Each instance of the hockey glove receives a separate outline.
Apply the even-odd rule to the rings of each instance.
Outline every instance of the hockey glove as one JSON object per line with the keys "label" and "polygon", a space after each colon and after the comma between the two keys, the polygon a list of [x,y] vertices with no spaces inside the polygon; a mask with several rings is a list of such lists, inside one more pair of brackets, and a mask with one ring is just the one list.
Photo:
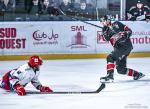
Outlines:
{"label": "hockey glove", "polygon": [[16,84],[14,87],[15,90],[18,95],[22,96],[26,95],[26,92],[23,86],[19,84]]}
{"label": "hockey glove", "polygon": [[42,92],[53,92],[53,90],[46,86],[39,86],[39,90]]}

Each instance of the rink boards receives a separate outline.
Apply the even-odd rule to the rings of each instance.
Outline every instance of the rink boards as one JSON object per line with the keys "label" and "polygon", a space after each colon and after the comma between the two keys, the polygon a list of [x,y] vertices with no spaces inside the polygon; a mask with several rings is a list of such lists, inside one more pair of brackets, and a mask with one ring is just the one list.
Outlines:
{"label": "rink boards", "polygon": [[[41,59],[45,59],[48,60],[46,59],[50,60],[48,59],[52,60],[55,59],[53,60],[58,59],[85,59],[92,58],[90,59],[95,58],[106,58],[108,54],[106,53],[101,53],[99,54],[37,54],[41,57],[43,58]],[[2,55],[1,57],[0,55],[0,59],[1,61],[6,60],[28,60],[31,55]],[[132,58],[133,57],[150,57],[150,53],[148,52],[144,52],[146,53],[132,53],[128,56]]]}
{"label": "rink boards", "polygon": [[[105,58],[112,50],[113,49],[110,43],[104,41],[103,37],[101,35],[102,31],[101,28],[98,28],[84,23],[79,21],[70,21],[66,22],[1,22],[0,25],[0,60],[16,60],[28,59],[29,55],[36,54],[40,55],[45,59],[70,59],[91,58]],[[122,22],[127,25],[133,30],[133,34],[131,38],[134,48],[132,52],[131,57],[149,57],[150,55],[150,35],[149,22],[144,22],[140,21],[142,22]],[[102,25],[98,22],[93,21],[89,22],[100,26]]]}

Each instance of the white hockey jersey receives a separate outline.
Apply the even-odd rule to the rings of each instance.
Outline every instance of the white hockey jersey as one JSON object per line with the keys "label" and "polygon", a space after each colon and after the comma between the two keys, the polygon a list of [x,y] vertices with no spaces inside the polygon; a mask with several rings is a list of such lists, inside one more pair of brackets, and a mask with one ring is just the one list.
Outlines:
{"label": "white hockey jersey", "polygon": [[40,72],[39,71],[35,71],[27,64],[25,64],[19,67],[20,68],[15,69],[10,72],[9,80],[11,85],[13,86],[17,83],[18,83],[23,86],[25,87],[27,84],[31,82],[36,89],[37,87],[37,86],[41,85],[41,84],[38,78]]}

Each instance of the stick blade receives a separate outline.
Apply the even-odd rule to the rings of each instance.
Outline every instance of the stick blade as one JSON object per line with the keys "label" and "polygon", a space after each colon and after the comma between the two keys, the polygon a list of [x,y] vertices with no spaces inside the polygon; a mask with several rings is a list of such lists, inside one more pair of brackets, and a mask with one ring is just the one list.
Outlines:
{"label": "stick blade", "polygon": [[98,89],[96,91],[97,93],[101,92],[106,86],[105,83],[102,83]]}

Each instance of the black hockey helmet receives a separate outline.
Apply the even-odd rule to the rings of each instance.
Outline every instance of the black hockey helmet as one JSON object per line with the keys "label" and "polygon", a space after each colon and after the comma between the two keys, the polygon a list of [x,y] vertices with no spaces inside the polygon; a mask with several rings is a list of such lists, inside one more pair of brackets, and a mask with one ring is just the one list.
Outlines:
{"label": "black hockey helmet", "polygon": [[144,3],[140,0],[138,0],[137,4],[138,3],[139,3],[143,4]]}
{"label": "black hockey helmet", "polygon": [[111,21],[110,17],[106,15],[102,17],[101,20],[102,22],[107,21]]}

